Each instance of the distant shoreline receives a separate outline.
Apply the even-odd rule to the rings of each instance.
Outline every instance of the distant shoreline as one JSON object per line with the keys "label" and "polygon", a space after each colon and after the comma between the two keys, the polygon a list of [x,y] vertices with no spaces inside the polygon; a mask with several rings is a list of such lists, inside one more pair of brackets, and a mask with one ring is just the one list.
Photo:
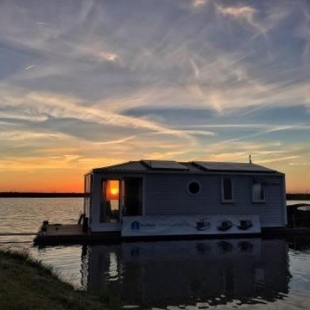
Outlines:
{"label": "distant shoreline", "polygon": [[310,200],[310,194],[308,193],[287,193],[286,195],[286,199],[289,200]]}
{"label": "distant shoreline", "polygon": [[0,192],[0,197],[7,198],[55,198],[84,197],[84,193],[58,193],[52,193],[34,192]]}
{"label": "distant shoreline", "polygon": [[[84,193],[77,193],[73,192],[65,193],[54,193],[34,192],[0,192],[0,197],[5,198],[65,198],[84,197]],[[310,200],[310,194],[308,193],[289,193],[287,194],[286,195],[286,199],[289,200]]]}

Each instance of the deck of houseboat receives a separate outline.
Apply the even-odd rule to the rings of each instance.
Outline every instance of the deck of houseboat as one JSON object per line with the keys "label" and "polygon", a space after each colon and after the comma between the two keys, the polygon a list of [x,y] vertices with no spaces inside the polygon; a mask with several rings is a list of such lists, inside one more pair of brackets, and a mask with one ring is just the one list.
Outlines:
{"label": "deck of houseboat", "polygon": [[34,240],[34,245],[44,245],[69,244],[73,244],[104,243],[118,243],[122,241],[149,241],[164,240],[197,239],[231,238],[260,237],[267,238],[282,237],[298,235],[306,235],[310,236],[310,228],[306,227],[286,227],[266,228],[262,228],[260,234],[250,234],[234,235],[230,234],[220,235],[188,235],[166,236],[155,236],[133,237],[122,237],[120,232],[107,232],[95,233],[83,232],[83,228],[82,225],[76,224],[50,224],[46,226],[44,231],[39,231]]}
{"label": "deck of houseboat", "polygon": [[34,244],[39,245],[51,244],[84,243],[89,243],[95,241],[109,242],[113,242],[120,241],[120,232],[115,232],[93,233],[83,232],[83,226],[78,224],[49,224],[45,226],[44,231],[40,230],[36,236],[34,240]]}

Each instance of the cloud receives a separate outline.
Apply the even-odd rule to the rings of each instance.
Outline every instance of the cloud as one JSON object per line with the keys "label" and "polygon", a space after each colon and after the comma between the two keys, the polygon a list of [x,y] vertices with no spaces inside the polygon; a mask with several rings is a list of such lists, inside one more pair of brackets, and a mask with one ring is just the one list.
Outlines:
{"label": "cloud", "polygon": [[186,131],[182,131],[187,133],[190,134],[200,136],[212,136],[217,135],[213,132],[208,131],[196,130],[184,130]]}
{"label": "cloud", "polygon": [[26,67],[25,70],[27,70],[31,69],[35,67],[35,65],[30,65]]}
{"label": "cloud", "polygon": [[253,8],[249,6],[228,7],[219,6],[217,6],[218,11],[224,15],[234,17],[232,18],[241,19],[239,18],[247,20],[250,23],[252,23],[254,14],[256,13],[256,10]]}
{"label": "cloud", "polygon": [[255,15],[257,14],[257,10],[250,6],[236,6],[228,7],[230,6],[223,7],[225,6],[216,5],[217,11],[224,16],[227,16],[239,21],[245,21],[260,33],[264,35],[266,34],[266,29],[261,25],[255,21]]}
{"label": "cloud", "polygon": [[[131,99],[141,105],[173,106],[177,107],[184,106],[191,102],[192,107],[211,107],[216,111],[221,112],[231,108],[236,109],[246,106],[259,106],[267,104],[291,104],[302,96],[308,105],[308,83],[291,85],[301,73],[301,69],[295,67],[295,71],[289,72],[281,62],[277,67],[277,61],[271,61],[259,54],[254,45],[248,43],[240,46],[233,44],[233,50],[226,50],[222,43],[213,39],[214,31],[226,41],[226,36],[220,28],[215,30],[210,24],[204,26],[202,16],[190,15],[182,16],[187,22],[185,27],[181,24],[182,19],[172,22],[162,19],[167,31],[163,40],[158,40],[153,21],[146,25],[145,33],[138,37],[129,32],[136,26],[134,22],[125,18],[126,26],[116,25],[115,29],[107,26],[108,21],[115,25],[111,15],[105,23],[95,14],[89,22],[90,16],[95,9],[106,15],[105,8],[92,3],[82,8],[77,14],[75,23],[70,27],[65,21],[58,26],[53,23],[47,23],[51,28],[39,32],[31,28],[27,31],[27,40],[20,35],[21,30],[17,25],[13,35],[4,31],[6,39],[17,44],[40,52],[47,60],[31,70],[16,74],[11,81],[23,87],[47,87],[46,91],[60,90],[64,93],[77,93],[89,98],[93,96],[104,97],[103,105],[115,104],[117,106],[123,101],[125,105],[130,103],[126,98]],[[247,6],[217,6],[216,10],[222,15],[249,22],[262,26],[265,20],[260,17],[258,8]],[[84,25],[88,35],[78,36],[73,25]],[[275,14],[273,9],[270,14],[266,12],[268,23],[280,21]],[[112,34],[100,37],[96,32],[97,27]],[[228,40],[238,40],[233,34]],[[105,62],[112,66],[99,67]],[[63,15],[61,21],[65,20],[66,15]],[[154,37],[145,34],[151,32]],[[212,10],[212,6],[208,6],[208,10]],[[123,39],[130,36],[129,41]],[[206,42],[201,45],[196,42]],[[279,12],[286,11],[282,8]],[[111,99],[116,96],[116,101]]]}
{"label": "cloud", "polygon": [[202,6],[209,2],[209,0],[193,0],[193,5],[195,8],[198,7]]}
{"label": "cloud", "polygon": [[35,140],[40,139],[40,140],[44,141],[51,139],[58,139],[60,135],[59,134],[49,133],[40,133],[32,131],[28,131],[22,130],[24,131],[20,131],[16,131],[1,132],[0,135],[0,139],[4,142],[5,140],[10,141],[19,141],[23,142],[26,140],[30,140],[28,139]]}
{"label": "cloud", "polygon": [[102,58],[106,60],[111,62],[115,62],[119,61],[119,56],[115,53],[106,52],[102,51],[101,53],[100,51],[100,56],[102,56]]}
{"label": "cloud", "polygon": [[299,158],[299,156],[295,155],[290,156],[278,157],[275,158],[262,160],[262,158],[259,162],[260,164],[271,163],[278,162],[289,161],[293,159]]}
{"label": "cloud", "polygon": [[[307,162],[310,146],[300,147],[300,143],[307,140],[309,129],[308,120],[310,108],[309,17],[309,5],[306,1],[296,4],[290,1],[266,1],[242,3],[198,0],[186,1],[123,1],[119,3],[114,1],[77,1],[76,6],[71,3],[52,1],[40,4],[31,1],[25,6],[15,3],[4,2],[0,11],[0,56],[3,64],[0,69],[0,157],[11,162],[24,156],[30,168],[32,155],[34,167],[45,166],[40,156],[48,158],[48,168],[60,161],[62,166],[73,167],[73,162],[85,167],[143,158],[203,159],[247,161],[249,153],[255,160],[286,167],[288,162]],[[296,161],[290,156],[300,156]]]}
{"label": "cloud", "polygon": [[193,59],[191,57],[190,59],[190,63],[192,66],[194,72],[194,76],[197,78],[201,77],[200,76],[200,71],[197,65]]}
{"label": "cloud", "polygon": [[237,21],[241,22],[245,22],[252,27],[252,29],[256,30],[257,34],[251,38],[254,39],[258,35],[263,35],[265,38],[267,33],[272,27],[274,27],[277,22],[287,14],[280,14],[284,11],[279,9],[277,13],[273,13],[273,8],[269,9],[272,13],[266,14],[268,16],[263,20],[257,17],[261,14],[260,10],[255,8],[251,6],[226,6],[216,5],[217,12],[221,14],[226,17],[229,17]]}
{"label": "cloud", "polygon": [[309,162],[290,162],[289,165],[292,166],[309,166],[310,164]]}
{"label": "cloud", "polygon": [[161,135],[165,135],[174,136],[189,141],[193,140],[192,136],[184,131],[174,129],[162,124],[142,118],[121,115],[114,111],[104,110],[95,106],[86,106],[81,103],[79,99],[66,96],[61,96],[50,93],[28,92],[22,97],[7,96],[3,98],[6,102],[5,110],[0,113],[0,118],[5,119],[25,120],[33,122],[43,122],[48,120],[67,119],[75,119],[84,122],[88,122],[105,126],[129,128],[137,130],[137,133],[150,132],[155,132]]}
{"label": "cloud", "polygon": [[127,137],[120,139],[109,141],[102,142],[98,142],[99,145],[104,145],[117,144],[121,144],[131,140],[135,138],[135,136],[130,136],[128,137]]}

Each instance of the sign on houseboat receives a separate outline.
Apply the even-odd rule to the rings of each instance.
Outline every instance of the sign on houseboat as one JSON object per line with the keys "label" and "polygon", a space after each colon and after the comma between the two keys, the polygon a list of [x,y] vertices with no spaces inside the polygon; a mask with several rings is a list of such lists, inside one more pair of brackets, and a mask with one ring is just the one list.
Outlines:
{"label": "sign on houseboat", "polygon": [[123,217],[122,232],[122,236],[142,236],[173,235],[204,235],[237,234],[259,234],[261,231],[259,216],[253,215],[232,216],[215,215],[213,216],[147,216]]}

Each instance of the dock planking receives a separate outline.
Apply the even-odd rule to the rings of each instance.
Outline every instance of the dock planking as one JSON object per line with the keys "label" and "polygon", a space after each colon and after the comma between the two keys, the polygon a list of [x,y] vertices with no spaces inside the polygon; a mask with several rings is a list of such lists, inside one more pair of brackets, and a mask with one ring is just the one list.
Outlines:
{"label": "dock planking", "polygon": [[111,243],[119,242],[121,238],[120,232],[111,232],[97,233],[83,232],[83,226],[79,224],[47,224],[42,226],[40,230],[34,239],[34,245],[42,246],[49,245],[74,244],[86,244],[94,242],[98,242]]}
{"label": "dock planking", "polygon": [[44,235],[47,236],[56,236],[54,237],[61,236],[83,236],[88,234],[86,233],[84,233],[82,229],[82,226],[77,224],[71,224],[73,225],[68,224],[64,225],[60,224],[53,224],[49,225],[46,225],[46,230]]}

